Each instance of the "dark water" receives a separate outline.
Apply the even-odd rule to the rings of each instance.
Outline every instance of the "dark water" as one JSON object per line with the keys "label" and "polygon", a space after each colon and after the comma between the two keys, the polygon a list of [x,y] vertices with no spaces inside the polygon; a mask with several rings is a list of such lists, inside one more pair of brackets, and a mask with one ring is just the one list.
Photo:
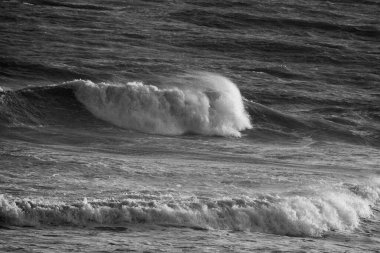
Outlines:
{"label": "dark water", "polygon": [[[166,1],[73,1],[28,0],[24,1],[1,1],[0,6],[0,195],[0,232],[3,251],[111,251],[118,250],[186,252],[249,252],[253,250],[362,252],[378,250],[380,228],[378,215],[380,147],[380,26],[378,1]],[[56,244],[50,245],[49,236],[53,236]]]}

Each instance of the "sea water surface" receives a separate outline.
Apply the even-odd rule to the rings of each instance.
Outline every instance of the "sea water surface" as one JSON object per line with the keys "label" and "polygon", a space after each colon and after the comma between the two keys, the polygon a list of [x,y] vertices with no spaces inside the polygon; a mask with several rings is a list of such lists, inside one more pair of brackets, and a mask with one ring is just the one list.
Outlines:
{"label": "sea water surface", "polygon": [[380,252],[380,37],[379,2],[375,0],[339,1],[297,0],[293,1],[201,0],[154,1],[88,0],[73,1],[41,0],[5,0],[0,2],[0,252],[317,252]]}

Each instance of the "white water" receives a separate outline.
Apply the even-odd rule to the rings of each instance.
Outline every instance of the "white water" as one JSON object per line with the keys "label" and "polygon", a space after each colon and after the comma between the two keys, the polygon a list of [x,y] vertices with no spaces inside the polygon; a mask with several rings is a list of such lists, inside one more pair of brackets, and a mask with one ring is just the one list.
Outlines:
{"label": "white water", "polygon": [[173,202],[173,198],[169,203],[162,199],[154,200],[143,200],[146,196],[135,193],[134,198],[121,201],[99,200],[89,203],[85,197],[83,203],[72,204],[56,203],[42,200],[36,201],[25,199],[10,199],[0,194],[0,217],[10,225],[27,226],[50,225],[88,226],[101,224],[110,225],[121,225],[138,223],[157,224],[168,224],[174,226],[196,227],[206,229],[226,229],[230,230],[264,232],[282,235],[318,237],[329,231],[352,231],[359,227],[360,219],[369,217],[373,214],[371,208],[379,198],[380,188],[375,184],[370,187],[356,186],[352,192],[346,189],[339,189],[309,193],[305,196],[275,197],[269,195],[254,199],[246,197],[241,199],[215,199],[204,202],[196,198],[177,200]]}
{"label": "white water", "polygon": [[125,84],[105,83],[96,83],[81,80],[69,82],[77,87],[76,96],[95,116],[121,127],[151,133],[173,135],[180,135],[186,133],[194,133],[208,135],[235,136],[239,137],[241,131],[252,127],[248,115],[245,111],[241,95],[236,85],[226,78],[215,74],[205,73],[199,73],[179,76],[167,80],[166,87],[162,88],[153,85],[149,85],[139,82],[129,82]]}

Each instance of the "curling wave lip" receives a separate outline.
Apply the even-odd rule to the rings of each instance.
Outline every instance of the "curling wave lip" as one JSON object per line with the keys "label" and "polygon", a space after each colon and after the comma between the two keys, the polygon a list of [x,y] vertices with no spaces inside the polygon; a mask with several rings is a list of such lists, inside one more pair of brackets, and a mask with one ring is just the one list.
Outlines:
{"label": "curling wave lip", "polygon": [[171,135],[179,135],[187,133],[194,133],[198,134],[241,137],[240,131],[252,128],[249,117],[245,110],[241,94],[237,87],[228,79],[219,75],[201,72],[174,77],[166,89],[151,85],[147,85],[141,82],[129,82],[125,84],[95,83],[90,81],[78,80],[67,83],[76,86],[76,97],[91,112],[97,117],[120,127],[149,133]]}

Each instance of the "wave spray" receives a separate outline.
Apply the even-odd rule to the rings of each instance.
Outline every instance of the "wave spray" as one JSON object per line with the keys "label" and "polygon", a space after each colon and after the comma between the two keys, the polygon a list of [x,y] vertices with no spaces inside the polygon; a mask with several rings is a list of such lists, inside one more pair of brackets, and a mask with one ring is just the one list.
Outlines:
{"label": "wave spray", "polygon": [[149,133],[175,135],[190,133],[209,135],[232,136],[239,137],[242,130],[252,128],[249,117],[245,110],[239,89],[228,79],[219,75],[203,72],[186,74],[166,79],[163,87],[145,84],[141,82],[129,82],[125,84],[105,83],[94,83],[90,81],[77,80],[69,83],[75,85],[77,98],[90,111],[97,117],[121,127]]}

